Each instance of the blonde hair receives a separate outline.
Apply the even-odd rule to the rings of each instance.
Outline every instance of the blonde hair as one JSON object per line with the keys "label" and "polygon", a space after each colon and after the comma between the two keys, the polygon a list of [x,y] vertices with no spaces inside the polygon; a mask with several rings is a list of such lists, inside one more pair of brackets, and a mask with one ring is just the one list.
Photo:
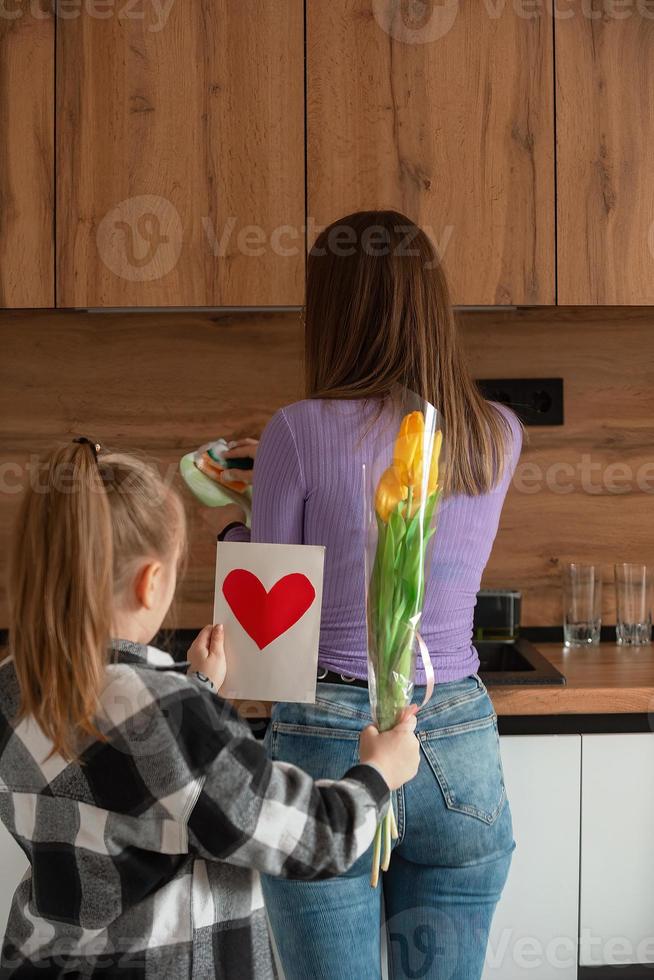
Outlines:
{"label": "blonde hair", "polygon": [[305,329],[307,397],[333,399],[388,399],[396,386],[407,388],[437,407],[444,417],[446,429],[445,490],[450,493],[473,495],[488,492],[500,479],[511,442],[508,419],[485,400],[471,377],[459,342],[446,277],[434,246],[426,233],[407,217],[395,211],[361,211],[334,222],[319,235],[308,257]]}
{"label": "blonde hair", "polygon": [[182,503],[174,490],[167,487],[155,469],[135,457],[119,454],[97,455],[95,445],[85,440],[58,448],[36,464],[14,528],[9,566],[10,644],[21,694],[20,717],[33,716],[53,744],[53,751],[67,758],[75,757],[79,734],[100,737],[94,720],[108,656],[114,606],[143,557],[170,560],[187,539]]}

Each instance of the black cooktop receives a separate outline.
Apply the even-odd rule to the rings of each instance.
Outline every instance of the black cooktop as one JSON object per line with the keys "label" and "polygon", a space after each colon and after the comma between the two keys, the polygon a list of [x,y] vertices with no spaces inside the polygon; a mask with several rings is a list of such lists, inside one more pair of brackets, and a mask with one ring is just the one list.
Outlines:
{"label": "black cooktop", "polygon": [[513,642],[502,642],[482,641],[475,643],[480,659],[479,675],[487,686],[506,685],[564,685],[567,679],[537,649],[530,641],[520,637]]}

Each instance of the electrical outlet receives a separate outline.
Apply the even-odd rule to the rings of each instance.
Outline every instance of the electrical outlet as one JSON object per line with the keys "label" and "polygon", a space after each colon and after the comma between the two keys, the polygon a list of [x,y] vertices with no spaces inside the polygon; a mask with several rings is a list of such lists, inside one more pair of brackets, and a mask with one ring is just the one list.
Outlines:
{"label": "electrical outlet", "polygon": [[559,378],[539,378],[535,379],[479,379],[477,383],[485,398],[506,405],[514,411],[526,426],[549,426],[562,425],[564,421],[563,398],[563,380]]}

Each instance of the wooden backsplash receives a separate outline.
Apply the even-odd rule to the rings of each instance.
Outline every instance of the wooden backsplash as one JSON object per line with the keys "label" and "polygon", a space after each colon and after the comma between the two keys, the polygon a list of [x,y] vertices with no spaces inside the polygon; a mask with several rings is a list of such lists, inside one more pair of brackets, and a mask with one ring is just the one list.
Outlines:
{"label": "wooden backsplash", "polygon": [[[301,326],[299,313],[222,315],[194,313],[96,314],[60,312],[0,314],[0,554],[6,555],[9,532],[29,458],[55,442],[81,433],[91,435],[112,448],[145,450],[165,468],[175,468],[182,453],[217,435],[257,433],[277,407],[298,397],[301,389]],[[483,585],[520,587],[524,593],[523,622],[528,626],[560,623],[559,564],[572,559],[602,562],[608,585],[614,560],[654,560],[654,310],[645,308],[593,309],[538,309],[461,314],[461,327],[475,377],[560,377],[564,378],[565,426],[530,429]],[[191,526],[190,562],[174,612],[173,626],[196,626],[211,619],[214,543],[200,510],[187,494]],[[605,589],[605,622],[615,621],[611,587]],[[5,588],[0,593],[0,627],[7,624]]]}
{"label": "wooden backsplash", "polygon": [[654,561],[654,308],[536,308],[512,312],[468,313],[462,318],[465,340],[475,377],[563,377],[565,424],[561,427],[530,427],[484,581],[485,586],[512,586],[522,588],[524,625],[556,625],[561,622],[560,565],[572,559],[604,565],[604,622],[615,623],[612,565],[617,561]]}
{"label": "wooden backsplash", "polygon": [[[0,476],[5,472],[0,488],[0,554],[5,555],[11,523],[19,495],[12,491],[25,479],[6,466],[17,460],[23,468],[31,455],[40,453],[57,441],[85,433],[113,450],[142,450],[157,460],[164,471],[173,474],[183,453],[225,433],[236,436],[260,432],[273,412],[301,394],[302,328],[299,313],[232,315],[189,313],[103,314],[57,313],[0,314]],[[211,621],[215,538],[202,519],[203,509],[184,488],[190,523],[189,564],[170,619],[175,626],[194,626]],[[0,627],[8,624],[4,573],[0,598]]]}

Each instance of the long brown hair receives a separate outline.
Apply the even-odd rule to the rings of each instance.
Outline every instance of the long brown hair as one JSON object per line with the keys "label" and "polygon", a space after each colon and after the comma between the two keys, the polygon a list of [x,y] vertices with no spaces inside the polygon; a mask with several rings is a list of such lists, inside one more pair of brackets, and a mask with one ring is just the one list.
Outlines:
{"label": "long brown hair", "polygon": [[321,232],[309,254],[305,324],[307,397],[333,399],[388,399],[397,386],[409,389],[436,406],[444,417],[447,448],[445,490],[472,495],[489,491],[499,480],[508,449],[509,429],[508,420],[483,398],[471,376],[460,348],[446,278],[434,246],[426,233],[407,217],[395,211],[364,211],[345,216]]}
{"label": "long brown hair", "polygon": [[156,470],[135,457],[119,454],[96,455],[95,445],[85,441],[55,449],[35,466],[15,524],[9,565],[10,645],[21,694],[20,717],[32,716],[53,744],[53,752],[72,759],[80,734],[99,737],[95,719],[107,661],[114,605],[141,558],[170,559],[185,541],[184,511],[176,492],[166,486]]}

